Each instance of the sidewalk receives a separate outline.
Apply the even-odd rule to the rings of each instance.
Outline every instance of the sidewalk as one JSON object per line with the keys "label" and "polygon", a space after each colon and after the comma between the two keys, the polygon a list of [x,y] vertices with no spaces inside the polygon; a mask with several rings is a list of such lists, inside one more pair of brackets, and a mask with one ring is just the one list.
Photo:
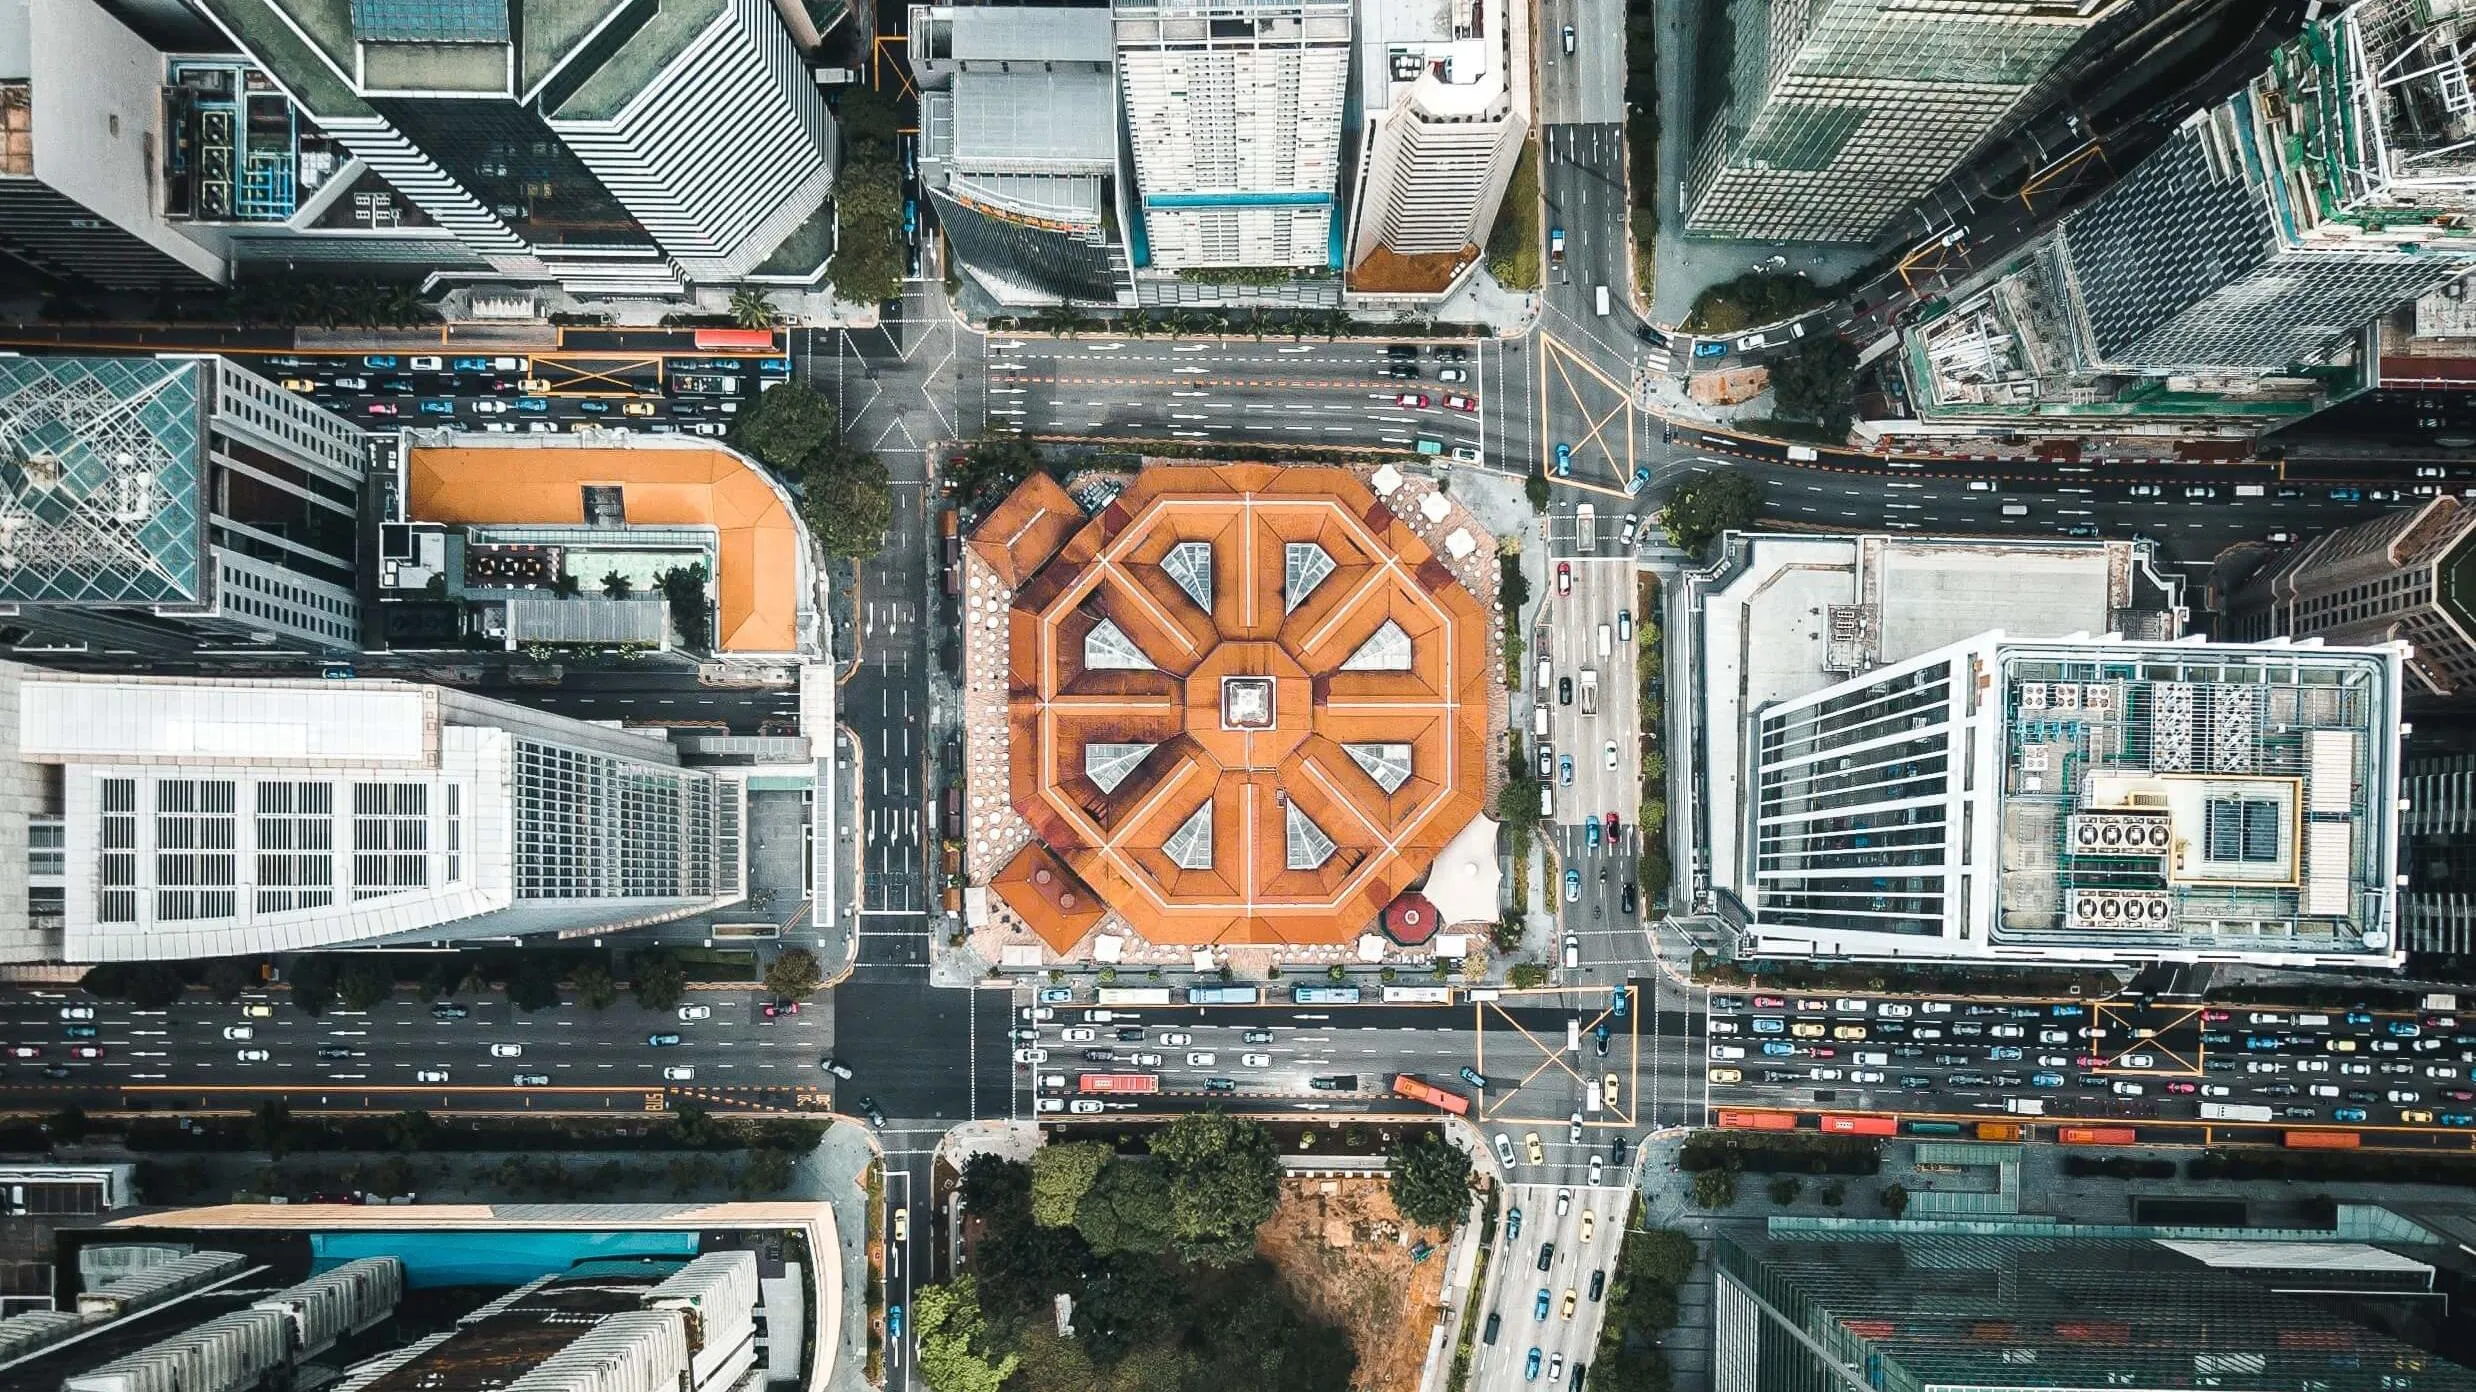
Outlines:
{"label": "sidewalk", "polygon": [[864,1173],[878,1155],[863,1123],[844,1122],[830,1127],[817,1149],[801,1160],[791,1191],[795,1197],[828,1202],[833,1209],[843,1264],[842,1277],[841,1324],[828,1392],[874,1392],[865,1376],[869,1311],[865,1297],[868,1279],[867,1228],[869,1206]]}

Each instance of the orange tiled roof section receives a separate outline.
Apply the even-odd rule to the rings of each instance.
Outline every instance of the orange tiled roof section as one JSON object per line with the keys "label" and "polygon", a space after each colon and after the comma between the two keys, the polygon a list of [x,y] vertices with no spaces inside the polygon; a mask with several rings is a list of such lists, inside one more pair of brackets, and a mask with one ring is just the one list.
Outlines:
{"label": "orange tiled roof section", "polygon": [[674,448],[580,449],[476,446],[411,450],[406,511],[412,520],[464,525],[518,524],[584,525],[583,490],[586,485],[620,487],[627,521],[632,525],[709,526],[718,530],[718,647],[724,651],[791,652],[797,648],[800,529],[757,466],[726,450]]}
{"label": "orange tiled roof section", "polygon": [[[1169,944],[1334,944],[1363,931],[1483,806],[1490,671],[1487,614],[1418,537],[1347,470],[1253,465],[1146,467],[1126,494],[1078,527],[1016,590],[1010,614],[1010,799],[1044,844],[1149,942]],[[1024,523],[1011,498],[980,531]]]}
{"label": "orange tiled roof section", "polygon": [[1043,472],[1029,476],[976,529],[969,544],[1009,588],[1017,587],[1054,555],[1085,521],[1083,513],[1057,481]]}
{"label": "orange tiled roof section", "polygon": [[1025,845],[991,881],[990,888],[1056,953],[1064,955],[1076,946],[1103,916],[1105,905],[1054,852],[1036,842]]}

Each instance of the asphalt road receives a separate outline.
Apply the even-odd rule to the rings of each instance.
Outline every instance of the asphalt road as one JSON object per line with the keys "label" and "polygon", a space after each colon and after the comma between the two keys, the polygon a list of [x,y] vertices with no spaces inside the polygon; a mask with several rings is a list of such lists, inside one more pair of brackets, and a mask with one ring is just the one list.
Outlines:
{"label": "asphalt road", "polygon": [[785,363],[779,356],[623,351],[561,351],[523,354],[287,353],[252,356],[243,360],[264,374],[368,428],[445,427],[496,433],[556,433],[589,427],[720,436],[738,409],[784,372],[761,372],[760,362]]}
{"label": "asphalt road", "polygon": [[1508,1389],[1532,1385],[1562,1389],[1570,1385],[1575,1364],[1589,1362],[1605,1316],[1605,1281],[1612,1279],[1629,1198],[1620,1177],[1601,1188],[1518,1183],[1506,1187],[1492,1258],[1480,1298],[1480,1337],[1473,1350],[1472,1387]]}
{"label": "asphalt road", "polygon": [[[766,1019],[755,990],[699,990],[681,1007],[702,1018],[645,1010],[626,997],[604,1012],[573,1005],[527,1014],[498,997],[441,999],[467,1013],[444,1019],[408,994],[365,1011],[334,1009],[312,1018],[280,995],[252,993],[230,1006],[191,997],[169,1011],[142,1011],[70,990],[29,989],[0,995],[1,1097],[15,1106],[243,1111],[270,1097],[306,1107],[478,1111],[659,1111],[690,1104],[721,1110],[789,1109],[822,1105],[824,1030],[809,1012]],[[654,1046],[650,1037],[676,1035],[677,1045]]]}

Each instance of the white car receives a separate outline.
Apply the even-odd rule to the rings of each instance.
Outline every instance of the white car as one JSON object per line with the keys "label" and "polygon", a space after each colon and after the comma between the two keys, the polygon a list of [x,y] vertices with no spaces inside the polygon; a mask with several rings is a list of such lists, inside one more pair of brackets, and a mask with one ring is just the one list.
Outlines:
{"label": "white car", "polygon": [[1070,1027],[1062,1031],[1063,1041],[1069,1043],[1082,1043],[1095,1041],[1097,1033],[1094,1029],[1086,1027]]}
{"label": "white car", "polygon": [[1555,1202],[1555,1211],[1557,1216],[1561,1217],[1566,1215],[1570,1210],[1572,1199],[1572,1194],[1570,1188],[1560,1188],[1556,1191]]}
{"label": "white car", "polygon": [[1881,1071],[1867,1070],[1856,1070],[1849,1073],[1849,1081],[1858,1084],[1881,1084],[1884,1080],[1884,1075]]}
{"label": "white car", "polygon": [[490,1056],[496,1058],[516,1058],[522,1056],[522,1045],[514,1043],[497,1043],[490,1046]]}
{"label": "white car", "polygon": [[1513,1144],[1508,1135],[1499,1131],[1493,1138],[1494,1149],[1501,1164],[1511,1168],[1516,1162],[1516,1154]]}
{"label": "white car", "polygon": [[1013,1051],[1013,1060],[1019,1064],[1038,1064],[1046,1061],[1048,1057],[1047,1050],[1035,1047],[1023,1047]]}
{"label": "white car", "polygon": [[1604,753],[1605,767],[1610,770],[1617,769],[1619,762],[1618,748],[1615,742],[1607,741],[1604,747]]}
{"label": "white car", "polygon": [[505,414],[508,409],[506,403],[492,398],[476,398],[468,403],[471,409],[478,414]]}
{"label": "white car", "polygon": [[2307,1090],[2309,1095],[2318,1098],[2339,1098],[2342,1094],[2341,1089],[2334,1085],[2328,1084],[2314,1084],[2309,1086]]}
{"label": "white car", "polygon": [[1029,1006],[1021,1009],[1018,1013],[1020,1018],[1033,1021],[1049,1021],[1054,1018],[1055,1010],[1047,1006]]}
{"label": "white car", "polygon": [[1177,1047],[1187,1046],[1193,1042],[1190,1033],[1179,1031],[1174,1031],[1163,1034],[1161,1042],[1164,1046]]}
{"label": "white car", "polygon": [[1204,1067],[1216,1065],[1217,1060],[1217,1053],[1209,1051],[1190,1051],[1185,1056],[1186,1064],[1191,1067]]}
{"label": "white car", "polygon": [[1952,1013],[1954,1008],[1952,1002],[1936,1000],[1927,1000],[1919,1003],[1918,1009],[1921,1013],[1947,1015]]}
{"label": "white car", "polygon": [[2200,1089],[2200,1095],[2207,1097],[2227,1097],[2232,1095],[2232,1090],[2228,1085],[2204,1083]]}
{"label": "white car", "polygon": [[1869,1007],[1869,1002],[1863,999],[1851,998],[1841,998],[1835,1002],[1834,1010],[1844,1013],[1865,1013]]}
{"label": "white car", "polygon": [[1070,1100],[1067,1111],[1074,1114],[1097,1114],[1103,1111],[1103,1103],[1097,1098],[1078,1098]]}
{"label": "white car", "polygon": [[1602,1157],[1594,1153],[1589,1161],[1587,1182],[1591,1185],[1596,1186],[1601,1182],[1604,1166]]}
{"label": "white car", "polygon": [[2249,1074],[2278,1074],[2286,1071],[2285,1063],[2277,1060],[2254,1059],[2247,1061],[2245,1071]]}
{"label": "white car", "polygon": [[1066,1103],[1066,1099],[1051,1097],[1036,1098],[1036,1111],[1043,1113],[1054,1113],[1064,1110]]}
{"label": "white car", "polygon": [[95,1007],[83,1005],[69,1005],[59,1008],[59,1019],[66,1021],[90,1021],[96,1018]]}
{"label": "white car", "polygon": [[1241,1054],[1241,1065],[1250,1068],[1263,1068],[1272,1066],[1271,1055],[1260,1053]]}
{"label": "white car", "polygon": [[665,1081],[692,1081],[695,1075],[695,1069],[692,1065],[666,1066],[662,1075]]}
{"label": "white car", "polygon": [[699,1021],[711,1018],[711,1006],[698,1004],[680,1006],[677,1010],[677,1018],[681,1021]]}
{"label": "white car", "polygon": [[222,1037],[227,1040],[248,1040],[254,1038],[254,1027],[246,1025],[226,1026],[222,1032]]}
{"label": "white car", "polygon": [[2146,1053],[2132,1053],[2122,1057],[2119,1061],[2124,1067],[2139,1068],[2150,1068],[2155,1066],[2156,1061],[2154,1056]]}
{"label": "white car", "polygon": [[1162,1066],[1163,1056],[1157,1053],[1147,1052],[1137,1052],[1129,1055],[1129,1062],[1135,1067],[1156,1068]]}
{"label": "white car", "polygon": [[424,1070],[417,1072],[415,1076],[418,1083],[429,1084],[447,1084],[450,1080],[450,1075],[447,1071],[439,1070]]}
{"label": "white car", "polygon": [[1990,1027],[1989,1032],[1990,1037],[2001,1039],[2020,1039],[2024,1037],[2024,1029],[2019,1025],[1998,1024]]}
{"label": "white car", "polygon": [[1842,1076],[1842,1070],[1835,1068],[1814,1068],[1809,1070],[1809,1078],[1817,1082],[1838,1081]]}
{"label": "white car", "polygon": [[2144,1095],[2145,1089],[2141,1083],[2118,1080],[2110,1084],[2113,1095],[2127,1097],[2136,1097]]}
{"label": "white car", "polygon": [[1904,1002],[1883,1001],[1876,1006],[1877,1015],[1884,1018],[1903,1019],[1913,1017],[1914,1011],[1912,1006]]}
{"label": "white car", "polygon": [[2410,1104],[2418,1102],[2421,1096],[2419,1092],[2412,1090],[2392,1089],[2387,1091],[2385,1095],[2388,1102],[2395,1104]]}
{"label": "white car", "polygon": [[242,1063],[263,1062],[269,1060],[269,1051],[262,1049],[242,1049],[236,1051],[236,1058]]}
{"label": "white car", "polygon": [[2315,1058],[2303,1058],[2295,1061],[2296,1069],[2301,1072],[2324,1073],[2330,1071],[2331,1064],[2327,1059]]}

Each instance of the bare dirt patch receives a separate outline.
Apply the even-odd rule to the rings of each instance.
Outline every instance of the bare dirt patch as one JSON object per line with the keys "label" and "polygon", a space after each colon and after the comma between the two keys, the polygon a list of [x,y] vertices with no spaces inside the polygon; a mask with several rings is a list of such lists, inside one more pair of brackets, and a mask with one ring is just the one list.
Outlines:
{"label": "bare dirt patch", "polygon": [[[1353,1386],[1366,1392],[1415,1392],[1438,1312],[1446,1262],[1446,1235],[1406,1223],[1398,1214],[1381,1177],[1283,1180],[1279,1207],[1258,1232],[1258,1251],[1282,1273],[1298,1303],[1318,1320],[1344,1329],[1359,1359]],[[1422,1240],[1433,1249],[1424,1261],[1413,1262],[1413,1245]]]}

